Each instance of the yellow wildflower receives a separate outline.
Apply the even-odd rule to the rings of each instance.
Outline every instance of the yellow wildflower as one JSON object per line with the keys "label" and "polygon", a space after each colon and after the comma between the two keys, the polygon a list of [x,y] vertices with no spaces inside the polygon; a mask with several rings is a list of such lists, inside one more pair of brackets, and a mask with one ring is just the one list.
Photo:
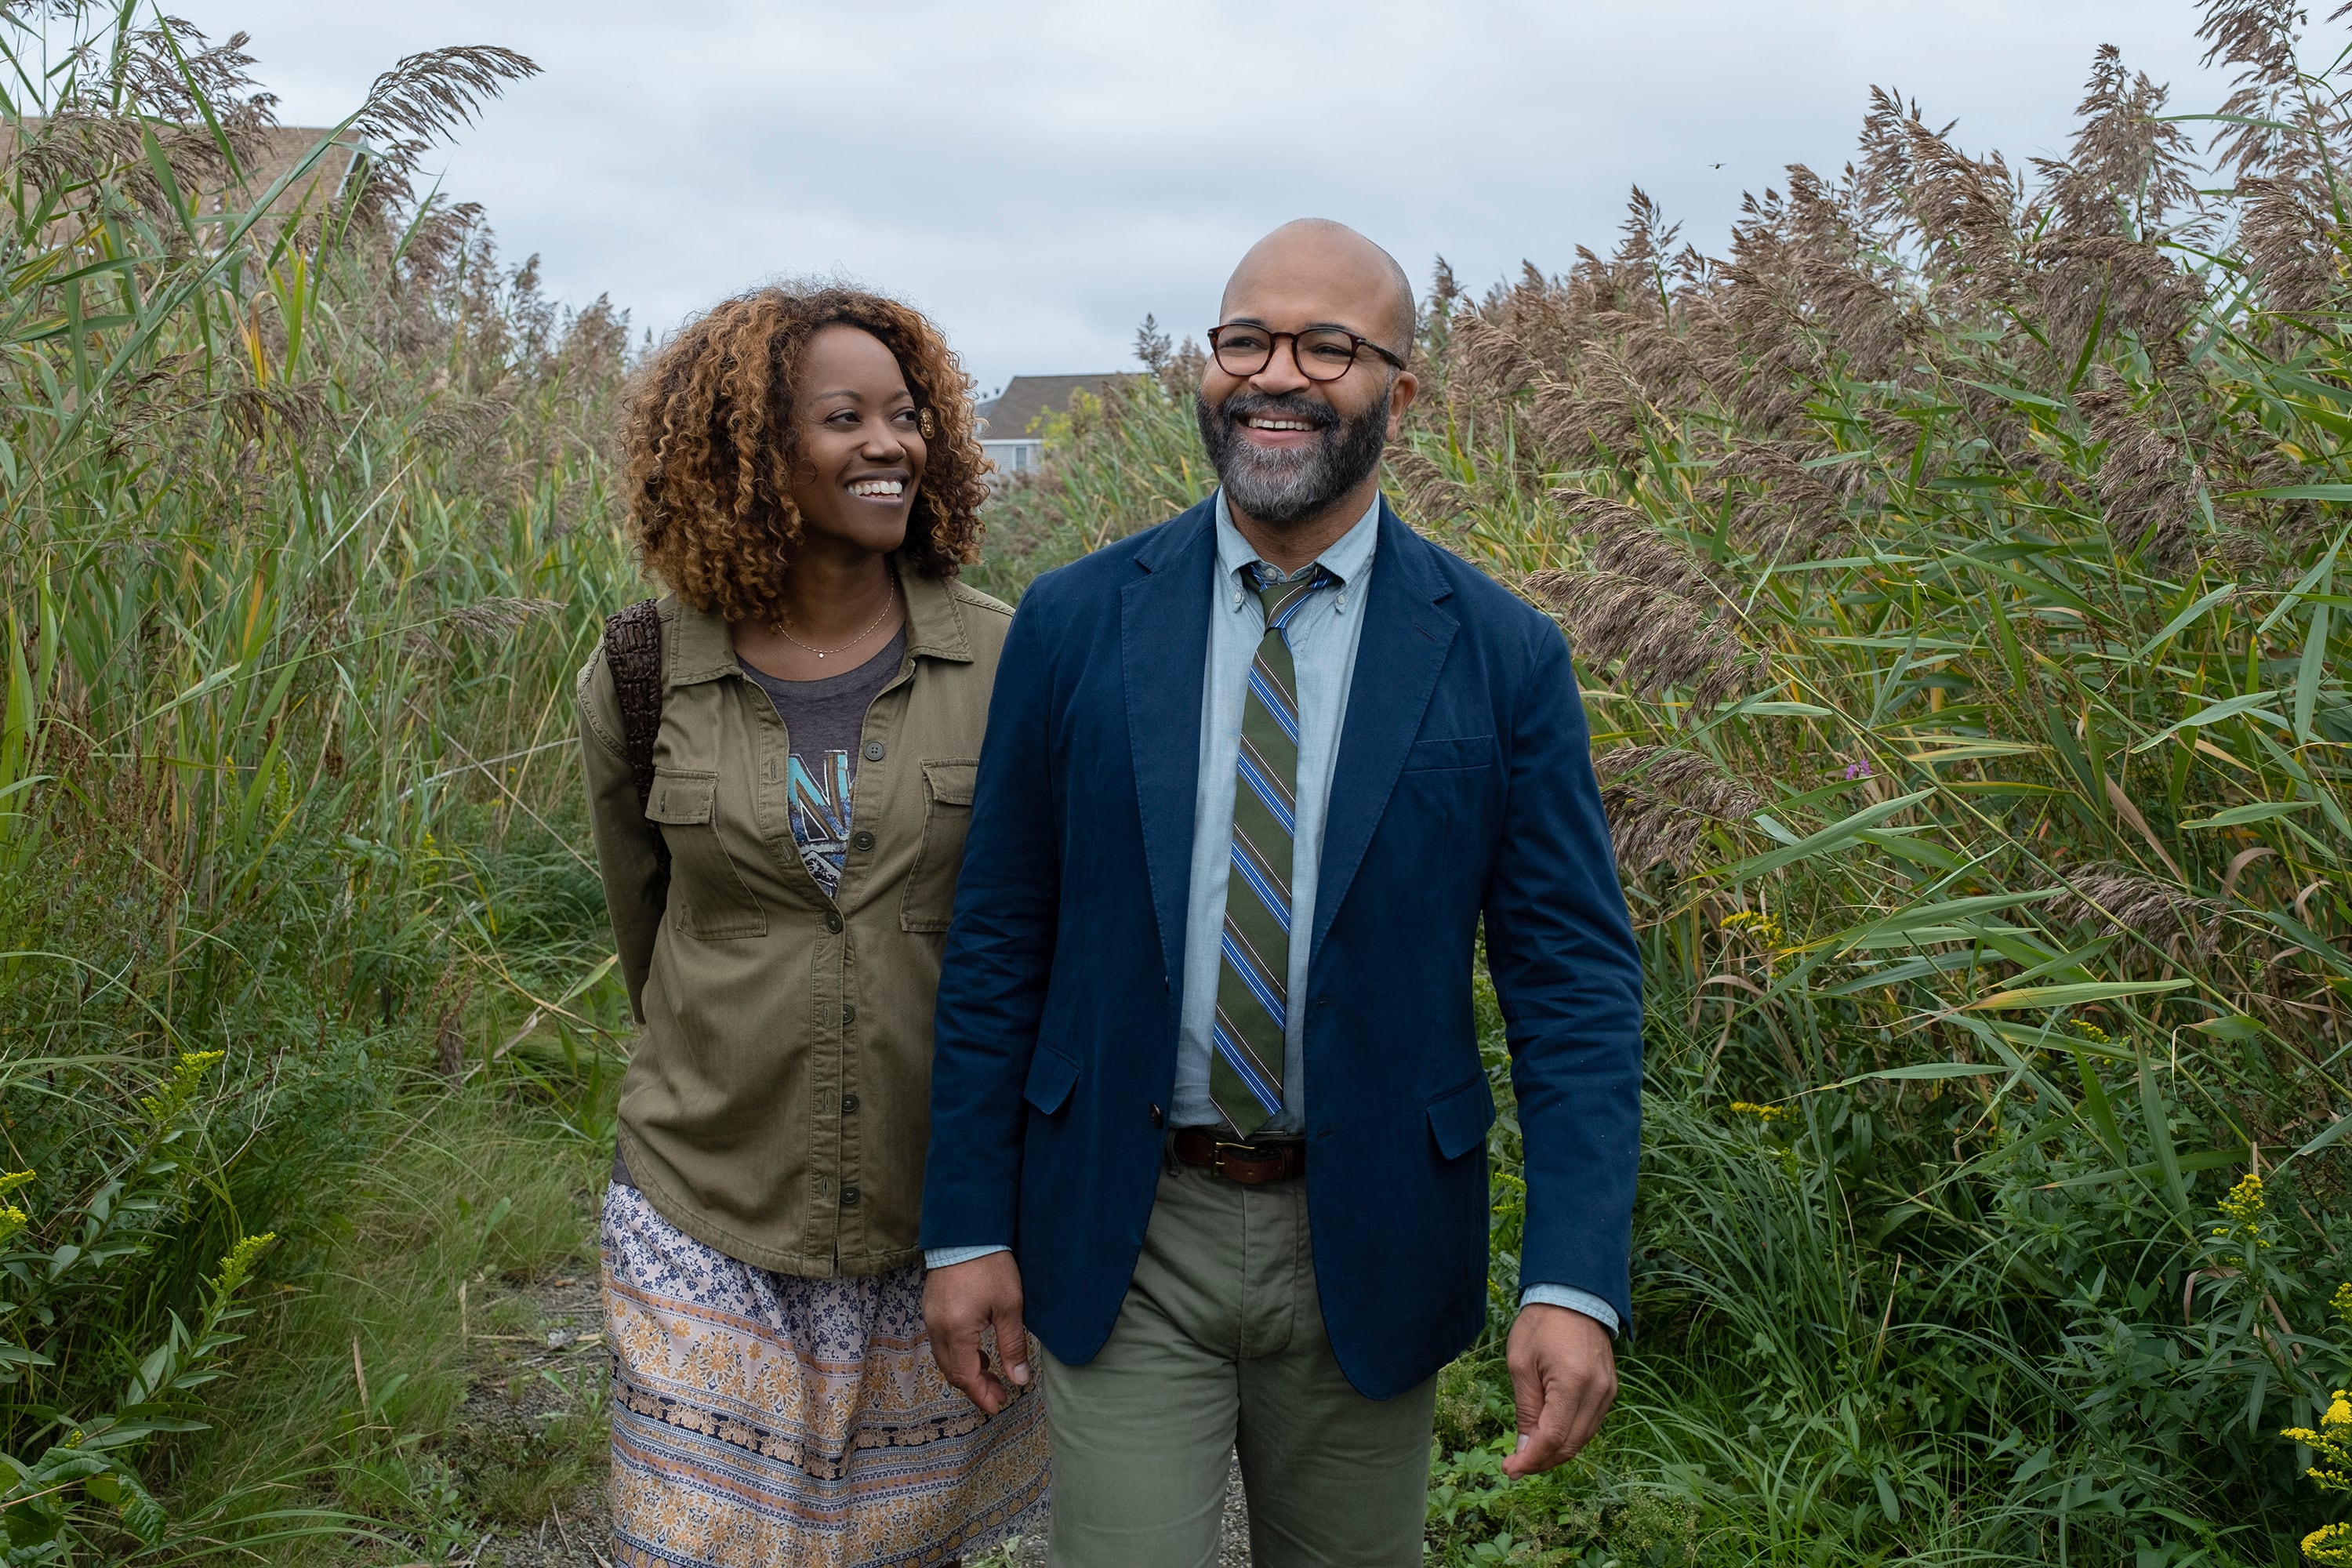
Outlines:
{"label": "yellow wildflower", "polygon": [[2266,1205],[2262,1177],[2250,1173],[2241,1178],[2217,1206],[2227,1225],[2213,1226],[2209,1234],[2217,1240],[2236,1239],[2245,1250],[2224,1256],[2236,1267],[2245,1267],[2250,1252],[2271,1247],[2274,1244],[2263,1232]]}
{"label": "yellow wildflower", "polygon": [[1735,1114],[1751,1116],[1767,1124],[1789,1119],[1794,1112],[1790,1107],[1759,1104],[1743,1101],[1732,1101],[1727,1109]]}
{"label": "yellow wildflower", "polygon": [[220,1296],[228,1296],[240,1289],[249,1276],[253,1263],[277,1239],[274,1231],[242,1237],[221,1260],[219,1275],[208,1282]]}
{"label": "yellow wildflower", "polygon": [[2352,1568],[2352,1524],[2339,1522],[2323,1526],[2302,1538],[2301,1548],[2306,1560],[2324,1568]]}
{"label": "yellow wildflower", "polygon": [[222,1050],[182,1052],[178,1057],[172,1079],[160,1095],[142,1097],[141,1105],[159,1122],[169,1121],[179,1114],[192,1100],[206,1071],[225,1058]]}
{"label": "yellow wildflower", "polygon": [[2113,1043],[2111,1037],[2098,1026],[2084,1019],[2074,1019],[2070,1021],[2073,1028],[2084,1039],[2102,1044]]}

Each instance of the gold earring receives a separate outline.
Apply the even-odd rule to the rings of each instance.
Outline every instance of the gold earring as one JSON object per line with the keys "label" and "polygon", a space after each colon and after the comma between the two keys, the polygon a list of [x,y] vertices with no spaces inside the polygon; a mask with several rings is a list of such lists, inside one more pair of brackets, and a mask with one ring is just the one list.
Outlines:
{"label": "gold earring", "polygon": [[938,432],[938,421],[932,409],[926,407],[919,410],[919,431],[926,440],[936,438]]}

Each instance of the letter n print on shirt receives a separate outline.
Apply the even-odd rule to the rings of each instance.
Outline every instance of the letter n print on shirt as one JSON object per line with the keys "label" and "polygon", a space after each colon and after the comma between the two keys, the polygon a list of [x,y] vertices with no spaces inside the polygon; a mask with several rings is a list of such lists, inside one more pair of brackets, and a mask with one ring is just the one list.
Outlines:
{"label": "letter n print on shirt", "polygon": [[852,776],[848,752],[835,748],[822,754],[814,775],[798,751],[790,756],[788,792],[792,828],[810,873],[828,898],[836,897],[846,851],[852,809]]}

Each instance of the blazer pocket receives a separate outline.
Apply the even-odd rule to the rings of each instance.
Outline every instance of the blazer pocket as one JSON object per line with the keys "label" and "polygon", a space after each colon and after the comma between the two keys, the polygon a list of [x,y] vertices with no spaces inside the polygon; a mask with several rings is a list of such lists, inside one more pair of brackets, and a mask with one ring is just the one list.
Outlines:
{"label": "blazer pocket", "polygon": [[956,882],[971,817],[976,775],[975,760],[924,760],[925,811],[921,839],[902,896],[901,926],[907,931],[944,931],[949,929]]}
{"label": "blazer pocket", "polygon": [[1495,1120],[1495,1110],[1490,1089],[1484,1074],[1437,1098],[1427,1108],[1428,1121],[1442,1158],[1451,1161],[1484,1147],[1487,1131]]}
{"label": "blazer pocket", "polygon": [[1024,1100],[1039,1113],[1050,1115],[1061,1109],[1067,1100],[1078,1074],[1078,1064],[1057,1050],[1041,1045],[1034,1049],[1024,1092]]}
{"label": "blazer pocket", "polygon": [[767,917],[720,841],[715,818],[717,774],[657,768],[644,815],[659,826],[670,850],[673,869],[668,893],[671,918],[683,933],[706,942],[764,936]]}
{"label": "blazer pocket", "polygon": [[1490,767],[1494,761],[1496,746],[1495,736],[1429,739],[1416,742],[1408,750],[1403,765],[1406,772]]}

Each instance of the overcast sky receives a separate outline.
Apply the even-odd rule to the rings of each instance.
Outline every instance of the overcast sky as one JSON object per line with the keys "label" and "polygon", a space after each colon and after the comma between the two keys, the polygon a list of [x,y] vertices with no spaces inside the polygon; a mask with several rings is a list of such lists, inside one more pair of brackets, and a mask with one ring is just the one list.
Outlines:
{"label": "overcast sky", "polygon": [[2130,65],[2174,85],[2176,110],[2213,109],[2226,89],[2200,69],[2190,0],[908,0],[887,6],[797,0],[409,0],[365,5],[304,0],[170,0],[168,7],[218,38],[243,27],[288,123],[331,124],[356,107],[375,74],[409,51],[463,42],[509,46],[542,66],[436,157],[450,195],[484,203],[510,259],[538,252],[550,288],[576,305],[604,292],[657,336],[712,300],[777,274],[840,272],[932,311],[986,389],[1018,373],[1100,372],[1127,364],[1135,326],[1148,310],[1180,336],[1212,325],[1223,279],[1249,241],[1284,218],[1313,214],[1349,222],[1391,249],[1420,284],[1442,253],[1465,284],[1482,287],[1531,259],[1549,272],[1612,243],[1629,184],[1645,187],[1705,249],[1718,252],[1742,194],[1779,184],[1788,163],[1842,167],[1873,83],[1897,87],[1968,146],[2022,157],[2062,153],[2095,46],[2116,43]]}

